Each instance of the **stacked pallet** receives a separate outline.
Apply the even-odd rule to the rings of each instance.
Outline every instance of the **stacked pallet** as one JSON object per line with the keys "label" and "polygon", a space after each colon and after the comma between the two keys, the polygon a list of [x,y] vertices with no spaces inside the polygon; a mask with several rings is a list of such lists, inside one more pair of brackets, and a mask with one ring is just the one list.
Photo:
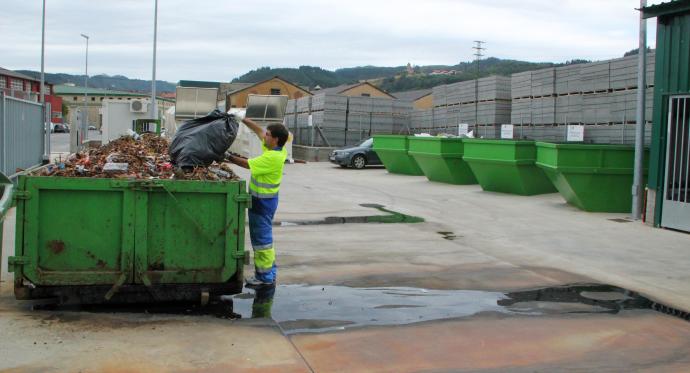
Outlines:
{"label": "stacked pallet", "polygon": [[[341,147],[358,143],[374,134],[385,134],[408,133],[410,125],[410,116],[414,103],[410,100],[396,100],[388,98],[366,97],[351,97],[330,93],[323,92],[310,97],[288,101],[288,108],[285,123],[295,135],[295,143],[300,145]],[[311,127],[309,120],[311,116]]]}

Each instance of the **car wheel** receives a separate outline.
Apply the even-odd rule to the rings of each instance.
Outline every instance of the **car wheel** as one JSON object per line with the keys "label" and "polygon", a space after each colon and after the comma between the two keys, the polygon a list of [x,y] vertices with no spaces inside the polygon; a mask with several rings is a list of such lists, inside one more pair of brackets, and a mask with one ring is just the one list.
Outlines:
{"label": "car wheel", "polygon": [[352,161],[352,166],[357,169],[363,169],[366,165],[366,160],[364,156],[360,154],[359,154],[355,156]]}

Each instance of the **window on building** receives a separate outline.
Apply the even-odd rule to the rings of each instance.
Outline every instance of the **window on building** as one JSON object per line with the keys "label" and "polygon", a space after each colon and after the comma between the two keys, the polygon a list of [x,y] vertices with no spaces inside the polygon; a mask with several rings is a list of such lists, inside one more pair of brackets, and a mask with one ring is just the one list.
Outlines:
{"label": "window on building", "polygon": [[104,99],[104,97],[102,97],[101,96],[100,101],[103,101]]}
{"label": "window on building", "polygon": [[131,98],[127,98],[128,101],[132,99]]}
{"label": "window on building", "polygon": [[95,101],[95,97],[91,97],[91,101]]}
{"label": "window on building", "polygon": [[118,100],[122,100],[122,97],[118,97]]}
{"label": "window on building", "polygon": [[0,89],[6,88],[6,82],[5,77],[0,77]]}
{"label": "window on building", "polygon": [[77,101],[78,97],[76,96],[74,96],[73,99],[73,101]]}
{"label": "window on building", "polygon": [[23,90],[23,81],[19,79],[12,79],[10,88],[13,90]]}
{"label": "window on building", "polygon": [[370,94],[368,93],[362,93],[361,96],[364,97],[370,97]]}
{"label": "window on building", "polygon": [[281,90],[278,88],[271,88],[270,93],[272,95],[279,95],[281,94]]}

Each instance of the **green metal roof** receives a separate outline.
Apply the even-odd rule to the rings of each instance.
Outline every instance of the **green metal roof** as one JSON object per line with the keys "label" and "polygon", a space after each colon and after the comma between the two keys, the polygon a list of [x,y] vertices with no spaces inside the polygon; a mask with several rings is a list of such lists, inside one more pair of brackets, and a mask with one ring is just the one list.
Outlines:
{"label": "green metal roof", "polygon": [[220,82],[202,81],[184,80],[180,80],[178,84],[179,86],[184,87],[209,88],[220,88]]}
{"label": "green metal roof", "polygon": [[681,13],[690,12],[690,0],[674,0],[667,2],[649,6],[642,9],[644,18],[651,18],[664,16],[673,15]]}

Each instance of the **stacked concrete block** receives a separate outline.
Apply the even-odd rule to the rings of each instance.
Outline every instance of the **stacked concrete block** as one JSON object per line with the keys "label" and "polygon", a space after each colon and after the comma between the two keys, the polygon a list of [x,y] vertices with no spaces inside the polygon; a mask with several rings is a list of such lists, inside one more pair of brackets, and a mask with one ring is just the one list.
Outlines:
{"label": "stacked concrete block", "polygon": [[302,113],[309,112],[311,109],[311,96],[306,96],[300,98],[296,100],[296,107],[295,112],[298,113]]}
{"label": "stacked concrete block", "polygon": [[415,109],[410,116],[410,127],[413,131],[418,132],[422,131],[424,129],[431,128],[433,125],[433,109]]}
{"label": "stacked concrete block", "polygon": [[[633,124],[629,124],[619,123],[619,124],[585,125],[584,138],[585,142],[604,144],[625,144],[627,145],[634,144],[636,133],[636,126]],[[645,145],[649,145],[651,137],[651,126],[645,126]]]}
{"label": "stacked concrete block", "polygon": [[440,86],[433,87],[432,90],[433,102],[433,106],[446,106],[447,104],[447,85],[438,85]]}
{"label": "stacked concrete block", "polygon": [[531,96],[535,97],[555,95],[555,68],[548,68],[539,70],[532,71],[531,82]]}
{"label": "stacked concrete block", "polygon": [[496,100],[511,100],[511,78],[502,76],[491,76],[484,78],[478,79],[477,83],[478,87],[478,94],[477,101]]}
{"label": "stacked concrete block", "polygon": [[349,97],[348,111],[355,112],[370,113],[372,110],[372,103],[370,97]]}
{"label": "stacked concrete block", "polygon": [[582,95],[578,94],[567,95],[557,96],[555,102],[556,107],[555,114],[555,123],[560,124],[574,124],[582,122]]}
{"label": "stacked concrete block", "polygon": [[321,111],[312,112],[313,125],[318,126],[324,128],[338,128],[345,129],[346,125],[346,111],[336,110],[325,110]]}
{"label": "stacked concrete block", "polygon": [[511,123],[513,124],[532,123],[532,98],[517,98],[512,100],[511,111]]}
{"label": "stacked concrete block", "polygon": [[515,99],[518,98],[526,98],[532,96],[532,71],[523,72],[512,74],[511,79],[511,98]]}
{"label": "stacked concrete block", "polygon": [[615,91],[608,94],[610,101],[611,121],[614,122],[623,122],[622,123],[634,121],[636,117],[637,99],[637,89],[629,89],[627,90]]}
{"label": "stacked concrete block", "polygon": [[393,100],[392,111],[394,115],[408,115],[412,112],[414,105],[412,100]]}
{"label": "stacked concrete block", "polygon": [[477,123],[482,124],[508,124],[511,120],[511,101],[489,101],[487,102],[481,102],[477,103]]}
{"label": "stacked concrete block", "polygon": [[583,117],[582,121],[587,124],[609,123],[614,121],[611,111],[613,102],[613,100],[610,94],[606,92],[602,93],[591,93],[583,95],[582,113]]}
{"label": "stacked concrete block", "polygon": [[454,105],[458,104],[476,102],[477,100],[477,96],[476,92],[477,86],[477,80],[469,80],[471,81],[466,81],[450,84],[447,87],[447,105]]}
{"label": "stacked concrete block", "polygon": [[459,113],[459,119],[460,123],[475,124],[477,115],[477,103],[468,103],[460,105],[458,113]]}
{"label": "stacked concrete block", "polygon": [[629,88],[637,86],[638,72],[638,59],[636,55],[627,57],[610,60],[610,75],[609,79],[610,85],[610,89],[617,90]]}
{"label": "stacked concrete block", "polygon": [[296,100],[294,99],[290,100],[288,100],[285,113],[288,114],[292,114],[296,113]]}
{"label": "stacked concrete block", "polygon": [[445,107],[436,107],[438,108],[433,108],[433,127],[443,127],[447,125],[448,124],[447,119],[447,108]]}
{"label": "stacked concrete block", "polygon": [[532,120],[532,124],[551,124],[555,123],[555,110],[556,102],[555,97],[539,97],[531,100]]}
{"label": "stacked concrete block", "polygon": [[648,86],[652,86],[654,85],[655,63],[655,52],[652,52],[647,54],[646,63],[647,63],[646,72],[646,85]]}
{"label": "stacked concrete block", "polygon": [[580,77],[582,65],[580,64],[575,64],[556,68],[555,73],[555,90],[557,95],[577,93],[581,92]]}
{"label": "stacked concrete block", "polygon": [[610,61],[603,61],[583,65],[581,69],[580,79],[581,91],[584,93],[589,93],[606,91],[610,89]]}
{"label": "stacked concrete block", "polygon": [[348,98],[349,97],[335,94],[328,94],[324,92],[312,96],[311,105],[311,111],[330,110],[337,110],[346,111],[348,103]]}
{"label": "stacked concrete block", "polygon": [[374,113],[380,113],[391,114],[393,111],[393,100],[388,98],[370,98],[371,112]]}

